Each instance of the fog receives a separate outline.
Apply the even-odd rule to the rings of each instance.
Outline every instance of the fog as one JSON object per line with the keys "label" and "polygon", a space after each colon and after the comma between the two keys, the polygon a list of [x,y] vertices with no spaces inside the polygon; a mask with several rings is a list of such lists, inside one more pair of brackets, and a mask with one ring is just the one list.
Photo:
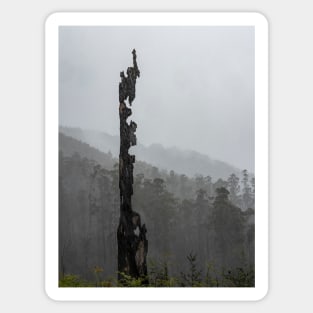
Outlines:
{"label": "fog", "polygon": [[136,48],[138,65],[141,73],[136,86],[136,98],[132,106],[133,112],[132,118],[138,125],[136,134],[139,142],[145,145],[159,143],[167,147],[175,146],[180,148],[195,150],[254,173],[254,27],[60,27],[59,54],[60,58],[59,69],[59,125],[104,131],[113,135],[119,135],[118,96],[119,73],[132,65],[132,49]]}

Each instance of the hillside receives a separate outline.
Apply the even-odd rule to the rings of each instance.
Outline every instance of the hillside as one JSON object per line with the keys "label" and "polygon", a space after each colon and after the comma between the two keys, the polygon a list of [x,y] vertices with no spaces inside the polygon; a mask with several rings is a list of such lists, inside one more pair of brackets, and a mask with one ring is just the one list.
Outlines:
{"label": "hillside", "polygon": [[[240,170],[224,162],[210,158],[209,156],[190,150],[182,150],[176,147],[168,148],[163,147],[161,144],[153,144],[147,147],[139,143],[138,145],[132,148],[137,160],[145,162],[164,170],[170,171],[172,170],[179,174],[184,174],[190,177],[200,174],[204,176],[211,176],[213,180],[217,180],[218,178],[227,179],[232,172],[240,176]],[[118,157],[119,151],[119,137],[100,132],[88,130],[83,130],[78,128],[60,127],[59,132],[83,142],[105,153],[111,152],[113,157]]]}

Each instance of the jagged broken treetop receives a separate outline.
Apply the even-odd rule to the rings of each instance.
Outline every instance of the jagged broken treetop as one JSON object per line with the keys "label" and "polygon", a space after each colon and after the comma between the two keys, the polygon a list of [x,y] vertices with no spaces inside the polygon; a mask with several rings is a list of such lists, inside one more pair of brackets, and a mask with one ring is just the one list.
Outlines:
{"label": "jagged broken treetop", "polygon": [[120,103],[124,102],[127,98],[130,105],[132,105],[132,103],[135,98],[135,91],[136,81],[137,77],[140,77],[140,72],[137,65],[136,58],[137,58],[135,49],[134,48],[132,52],[133,56],[133,67],[128,67],[127,70],[127,76],[125,76],[124,71],[120,72],[121,81],[119,85],[119,99]]}

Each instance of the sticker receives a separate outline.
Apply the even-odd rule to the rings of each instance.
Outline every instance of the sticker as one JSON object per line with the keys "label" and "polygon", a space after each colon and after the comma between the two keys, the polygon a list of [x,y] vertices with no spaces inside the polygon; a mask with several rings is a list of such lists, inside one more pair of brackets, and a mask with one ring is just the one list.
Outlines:
{"label": "sticker", "polygon": [[45,120],[46,124],[45,143],[45,204],[46,250],[45,285],[48,296],[56,300],[146,301],[150,300],[197,301],[220,300],[260,300],[266,295],[268,288],[268,22],[260,13],[152,13],[55,13],[49,16],[46,22]]}

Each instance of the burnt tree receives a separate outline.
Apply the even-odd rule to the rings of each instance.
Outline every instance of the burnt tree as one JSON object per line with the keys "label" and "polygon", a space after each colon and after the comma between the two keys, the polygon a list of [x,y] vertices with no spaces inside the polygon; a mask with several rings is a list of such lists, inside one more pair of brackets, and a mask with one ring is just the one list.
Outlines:
{"label": "burnt tree", "polygon": [[120,217],[117,231],[118,251],[118,278],[121,283],[123,280],[123,273],[129,276],[136,278],[140,277],[147,278],[147,270],[146,257],[148,249],[148,242],[146,238],[146,229],[145,224],[141,225],[141,219],[139,214],[132,209],[131,198],[133,194],[133,165],[135,162],[135,156],[129,154],[128,150],[132,146],[136,145],[136,137],[135,133],[137,126],[136,122],[131,121],[128,125],[127,118],[132,114],[132,110],[126,104],[127,99],[130,106],[135,98],[135,94],[136,80],[140,75],[136,60],[136,52],[134,48],[132,52],[133,58],[133,66],[127,68],[127,75],[125,76],[124,72],[120,72],[119,95],[120,139],[119,170],[120,206]]}

